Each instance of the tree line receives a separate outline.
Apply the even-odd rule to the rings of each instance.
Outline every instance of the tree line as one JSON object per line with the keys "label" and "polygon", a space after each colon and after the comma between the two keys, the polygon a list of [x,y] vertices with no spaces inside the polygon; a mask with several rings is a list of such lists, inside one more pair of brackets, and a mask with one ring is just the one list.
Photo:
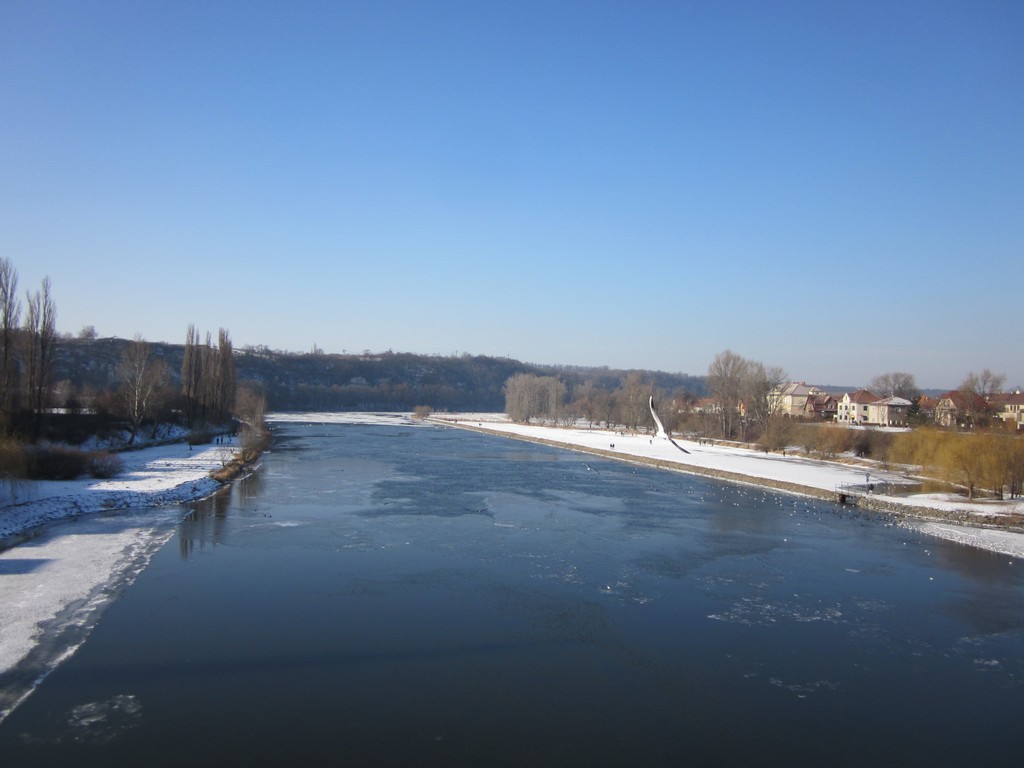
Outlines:
{"label": "tree line", "polygon": [[984,491],[999,499],[1020,497],[1024,492],[1024,439],[1017,435],[999,430],[962,432],[932,428],[925,428],[895,435],[887,457],[890,463],[919,466],[930,475],[963,487],[971,499],[980,491]]}
{"label": "tree line", "polygon": [[[537,420],[558,425],[653,431],[654,425],[648,406],[650,396],[666,429],[690,436],[742,441],[768,451],[796,451],[830,460],[847,454],[874,460],[885,466],[903,466],[910,472],[961,486],[970,498],[981,492],[1000,498],[1024,495],[1024,438],[993,420],[997,426],[986,428],[982,405],[1004,385],[1005,377],[987,370],[967,374],[959,389],[970,396],[965,421],[974,428],[969,431],[924,426],[905,432],[850,428],[844,425],[794,419],[778,412],[779,399],[771,395],[789,379],[782,368],[746,359],[728,349],[716,356],[709,366],[705,384],[712,403],[695,409],[696,393],[682,389],[670,391],[656,387],[639,371],[623,375],[613,387],[586,379],[571,385],[558,376],[521,373],[507,379],[504,388],[506,414],[519,424]],[[891,372],[874,377],[868,387],[880,397],[901,397],[917,405],[921,396],[911,373]]]}
{"label": "tree line", "polygon": [[173,384],[174,377],[166,361],[155,354],[153,346],[138,334],[124,350],[117,368],[117,387],[96,399],[99,410],[127,420],[130,427],[129,446],[133,443],[142,426],[173,422],[192,428],[228,424],[235,413],[238,387],[234,351],[229,332],[221,328],[215,346],[209,331],[202,342],[200,333],[191,323],[187,329],[178,387]]}
{"label": "tree line", "polygon": [[0,367],[0,429],[8,435],[15,431],[25,432],[31,440],[39,439],[50,389],[54,352],[57,338],[56,323],[56,310],[51,294],[51,285],[49,277],[44,278],[38,291],[26,291],[24,305],[18,294],[18,272],[7,258],[0,258]]}
{"label": "tree line", "polygon": [[[626,372],[612,386],[587,377],[570,386],[557,376],[524,373],[508,378],[504,388],[506,414],[514,421],[524,423],[537,419],[568,425],[584,420],[591,426],[620,427],[630,430],[649,430],[655,428],[649,407],[650,398],[654,398],[658,415],[666,429],[681,430],[701,435],[743,440],[769,432],[773,425],[775,403],[769,394],[787,380],[784,369],[748,360],[728,350],[714,358],[702,387],[668,389],[655,385],[650,376],[638,371]],[[707,413],[696,413],[691,407],[704,387],[718,404]]]}
{"label": "tree line", "polygon": [[504,385],[505,412],[514,422],[525,423],[538,419],[557,424],[572,425],[584,421],[591,427],[602,425],[608,428],[621,427],[631,430],[652,429],[654,424],[649,407],[650,397],[655,399],[659,416],[667,430],[679,428],[680,412],[671,404],[694,400],[696,396],[692,391],[682,388],[668,390],[658,387],[643,372],[631,371],[621,376],[613,386],[586,377],[570,385],[557,376],[523,373],[510,377]]}
{"label": "tree line", "polygon": [[[56,329],[56,309],[48,276],[37,291],[27,292],[23,303],[18,293],[18,273],[10,260],[0,257],[0,476],[72,476],[92,461],[96,472],[108,472],[111,463],[76,455],[73,449],[40,446],[41,439],[75,445],[90,435],[124,431],[126,447],[133,445],[143,428],[153,429],[149,437],[155,438],[160,426],[170,424],[187,427],[196,435],[208,434],[210,430],[238,426],[244,450],[254,451],[265,439],[263,420],[266,409],[265,396],[258,385],[248,382],[239,387],[233,345],[228,330],[220,329],[215,343],[209,332],[203,337],[194,325],[188,325],[180,370],[173,370],[163,355],[139,335],[124,345],[107,387],[91,396],[88,408],[69,390],[55,408],[54,371],[59,338]],[[83,339],[95,338],[95,331],[83,328]],[[62,468],[34,470],[35,465]]]}

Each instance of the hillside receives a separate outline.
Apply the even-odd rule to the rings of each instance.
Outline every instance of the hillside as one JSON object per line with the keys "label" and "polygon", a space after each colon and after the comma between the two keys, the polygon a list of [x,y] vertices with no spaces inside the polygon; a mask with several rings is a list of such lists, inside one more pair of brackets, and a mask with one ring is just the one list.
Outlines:
{"label": "hillside", "polygon": [[[603,389],[615,389],[628,371],[610,369],[535,365],[506,358],[465,355],[447,357],[389,352],[352,355],[294,353],[247,347],[235,352],[239,383],[258,382],[265,390],[270,410],[361,410],[410,411],[418,405],[428,405],[437,410],[480,411],[503,411],[504,403],[503,387],[508,378],[519,373],[559,376],[570,388],[588,380]],[[117,365],[130,341],[114,338],[90,340],[64,339],[57,345],[54,382],[68,382],[75,391],[89,390],[97,392],[117,386]],[[642,372],[658,388],[667,392],[684,390],[700,396],[705,391],[703,378],[662,372]],[[166,362],[177,384],[181,369],[184,345],[151,342],[152,352]]]}

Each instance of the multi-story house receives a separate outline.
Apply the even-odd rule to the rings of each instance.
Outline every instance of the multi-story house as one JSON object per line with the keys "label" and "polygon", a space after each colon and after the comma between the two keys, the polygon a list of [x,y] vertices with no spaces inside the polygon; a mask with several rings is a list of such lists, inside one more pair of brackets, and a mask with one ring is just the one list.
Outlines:
{"label": "multi-story house", "polygon": [[882,426],[894,426],[903,427],[907,426],[909,409],[912,405],[911,401],[896,396],[886,398],[867,404],[867,423]]}
{"label": "multi-story house", "polygon": [[816,396],[826,394],[821,390],[809,385],[804,382],[788,382],[769,393],[769,404],[773,413],[787,415],[794,417],[803,417],[808,415],[808,403]]}
{"label": "multi-story house", "polygon": [[957,390],[952,390],[939,397],[935,407],[934,416],[935,422],[943,427],[960,426],[971,426],[977,417],[989,413],[989,403],[985,399],[978,395]]}
{"label": "multi-story house", "polygon": [[845,393],[838,402],[837,407],[836,421],[845,424],[869,424],[869,405],[878,402],[881,398],[867,390],[860,389],[853,393]]}

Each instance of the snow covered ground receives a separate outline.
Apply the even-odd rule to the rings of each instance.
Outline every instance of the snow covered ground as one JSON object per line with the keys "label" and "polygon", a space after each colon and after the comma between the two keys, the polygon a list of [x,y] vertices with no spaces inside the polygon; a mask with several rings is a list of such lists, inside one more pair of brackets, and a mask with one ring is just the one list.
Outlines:
{"label": "snow covered ground", "polygon": [[[184,443],[153,447],[121,455],[125,470],[116,479],[17,483],[0,486],[0,545],[9,547],[0,553],[0,676],[7,672],[33,650],[52,623],[85,625],[109,597],[108,586],[131,578],[130,570],[138,571],[171,533],[178,512],[153,507],[173,505],[207,496],[221,486],[208,475],[228,459],[234,446],[228,437],[223,443],[193,448]],[[0,699],[0,720],[18,702]]]}
{"label": "snow covered ground", "polygon": [[[611,431],[514,424],[502,414],[443,414],[434,416],[436,422],[487,430],[497,433],[560,444],[570,448],[615,455],[627,460],[634,458],[686,471],[774,486],[794,492],[813,489],[832,494],[842,489],[863,490],[867,484],[910,484],[914,482],[898,472],[778,454],[768,454],[734,446],[702,444],[684,440],[676,441],[690,453],[685,453],[668,441],[649,435],[631,435]],[[873,493],[872,500],[896,507],[931,509],[976,518],[980,525],[987,518],[1010,514],[1024,514],[1024,501],[969,501],[959,496],[935,494],[911,494],[895,496]],[[954,524],[905,519],[903,524],[931,535],[1024,559],[1024,533]]]}
{"label": "snow covered ground", "polygon": [[53,521],[89,513],[145,506],[161,506],[203,497],[213,492],[220,484],[209,477],[210,471],[222,467],[230,457],[233,449],[232,438],[225,437],[222,444],[191,448],[183,442],[118,454],[123,464],[123,470],[118,477],[108,480],[87,478],[70,481],[38,481],[0,484],[0,544],[19,532]]}

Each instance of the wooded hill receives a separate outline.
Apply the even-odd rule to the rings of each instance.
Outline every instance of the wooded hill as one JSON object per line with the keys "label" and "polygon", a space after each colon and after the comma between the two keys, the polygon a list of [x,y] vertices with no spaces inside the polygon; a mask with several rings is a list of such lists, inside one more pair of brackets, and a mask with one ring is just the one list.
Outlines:
{"label": "wooded hill", "polygon": [[[503,387],[510,377],[520,373],[560,377],[570,391],[588,380],[601,389],[612,390],[619,386],[629,371],[601,368],[532,365],[511,359],[468,355],[448,357],[389,352],[342,355],[319,353],[294,353],[248,347],[235,351],[238,384],[256,382],[264,389],[269,410],[325,411],[352,410],[411,411],[417,406],[429,406],[435,410],[501,412],[505,406]],[[86,405],[90,396],[117,387],[117,369],[130,340],[108,338],[104,339],[60,339],[55,352],[53,379],[58,400],[73,394]],[[705,393],[704,378],[672,373],[642,371],[644,378],[658,390],[670,393],[685,391],[700,397]],[[153,355],[166,363],[176,384],[180,384],[184,345],[150,342]]]}

